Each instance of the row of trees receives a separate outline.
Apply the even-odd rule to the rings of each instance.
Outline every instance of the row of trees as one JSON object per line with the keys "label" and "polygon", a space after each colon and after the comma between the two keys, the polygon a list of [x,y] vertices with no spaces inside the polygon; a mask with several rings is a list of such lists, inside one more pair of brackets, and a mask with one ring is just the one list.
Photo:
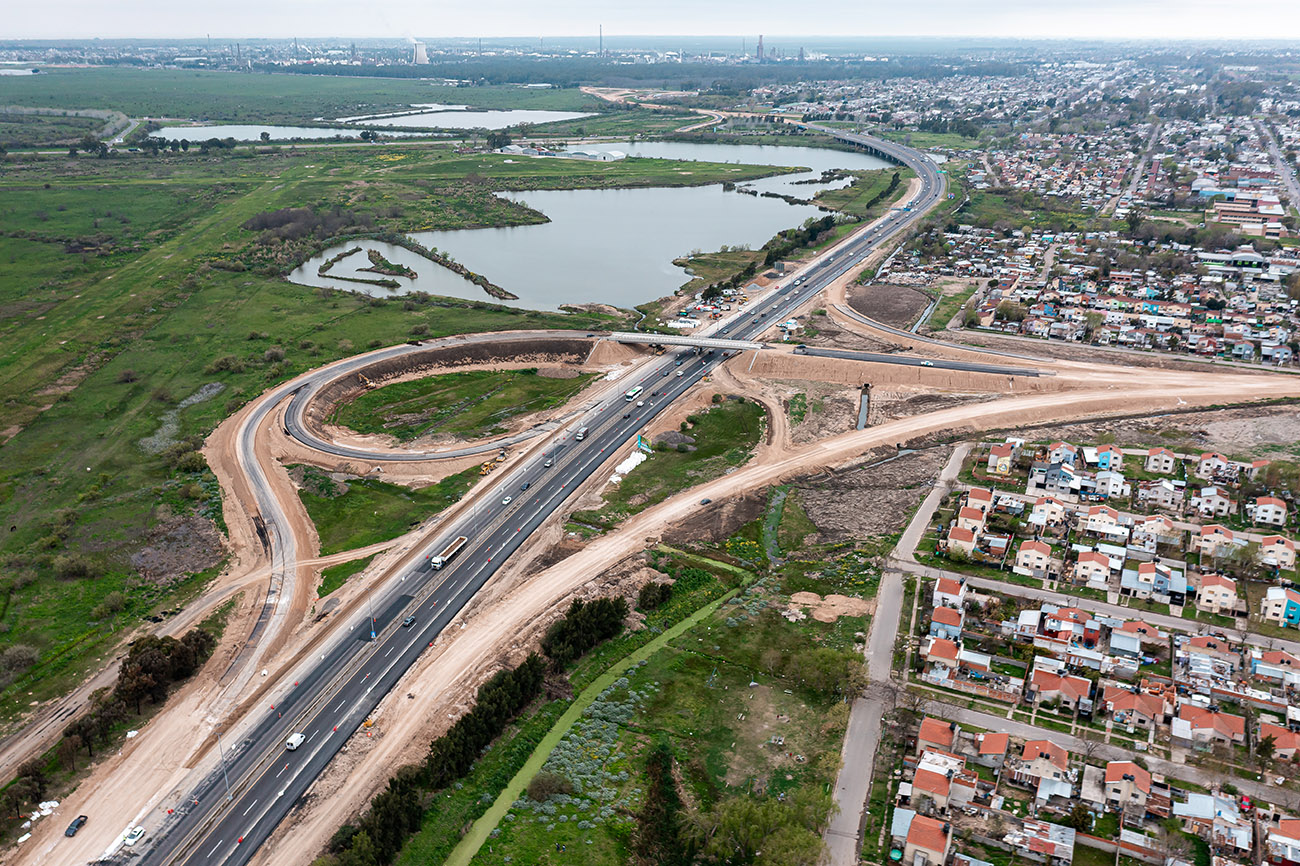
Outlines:
{"label": "row of trees", "polygon": [[564,618],[552,624],[541,641],[541,648],[556,669],[560,669],[579,658],[598,644],[620,633],[629,611],[626,601],[620,597],[594,599],[590,602],[574,600]]}
{"label": "row of trees", "polygon": [[330,843],[331,861],[339,866],[385,866],[394,860],[409,836],[418,831],[431,794],[446,787],[467,774],[481,753],[525,707],[542,693],[547,666],[539,656],[531,654],[518,668],[499,672],[479,689],[474,708],[458,720],[446,734],[433,741],[424,763],[401,768],[356,824],[347,824],[337,831]]}

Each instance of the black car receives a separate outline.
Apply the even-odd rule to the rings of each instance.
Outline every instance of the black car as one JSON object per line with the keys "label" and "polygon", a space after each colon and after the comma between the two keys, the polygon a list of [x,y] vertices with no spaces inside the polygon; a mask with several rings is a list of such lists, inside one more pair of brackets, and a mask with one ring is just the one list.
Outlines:
{"label": "black car", "polygon": [[65,836],[70,837],[75,836],[79,829],[84,826],[88,819],[88,817],[84,815],[80,815],[75,819],[74,819],[65,831]]}
{"label": "black car", "polygon": [[531,486],[531,482],[524,482],[521,487],[521,491],[527,491]]}

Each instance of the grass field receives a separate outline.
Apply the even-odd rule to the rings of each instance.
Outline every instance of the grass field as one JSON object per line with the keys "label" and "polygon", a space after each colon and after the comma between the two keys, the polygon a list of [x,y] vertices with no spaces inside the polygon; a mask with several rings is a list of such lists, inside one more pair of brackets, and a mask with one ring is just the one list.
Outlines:
{"label": "grass field", "polygon": [[0,146],[10,149],[21,147],[74,144],[87,135],[96,135],[105,125],[105,121],[100,118],[73,116],[16,114],[0,112]]}
{"label": "grass field", "polygon": [[517,415],[562,406],[583,389],[597,374],[585,374],[566,379],[538,375],[536,368],[518,370],[479,370],[439,375],[385,386],[365,393],[350,402],[337,407],[332,420],[361,433],[386,433],[404,441],[428,434],[448,434],[473,439],[505,431],[501,424]]}
{"label": "grass field", "polygon": [[695,440],[694,446],[682,446],[681,450],[659,445],[649,457],[604,494],[604,505],[598,510],[574,512],[573,518],[580,522],[608,528],[627,517],[664,500],[673,494],[721,475],[729,468],[742,465],[747,462],[764,429],[765,413],[761,405],[750,400],[727,400],[707,411],[692,416],[684,426],[689,426],[687,434]]}
{"label": "grass field", "polygon": [[403,110],[416,103],[462,104],[481,109],[529,108],[534,109],[600,111],[601,101],[576,89],[537,89],[507,86],[450,87],[412,79],[185,70],[68,69],[52,68],[39,75],[5,78],[3,104],[27,107],[118,110],[134,118],[174,118],[251,123],[308,123],[317,117],[334,118]]}
{"label": "grass field", "polygon": [[346,490],[340,492],[332,481],[318,470],[303,466],[305,478],[299,494],[320,536],[321,554],[326,555],[354,549],[395,538],[458,501],[479,477],[478,467],[450,476],[428,487],[414,489],[369,479],[357,479],[346,482]]}
{"label": "grass field", "polygon": [[940,149],[966,150],[978,147],[980,143],[978,138],[970,138],[954,133],[941,133],[915,132],[892,130],[880,130],[874,133],[885,139],[909,144],[913,147],[925,149],[931,148]]}
{"label": "grass field", "polygon": [[[912,169],[889,168],[853,172],[854,180],[849,186],[837,189],[826,190],[817,196],[815,203],[867,220],[874,219],[886,211],[907,189],[907,184],[915,175]],[[899,184],[892,193],[888,191],[895,173],[899,174]]]}
{"label": "grass field", "polygon": [[[830,694],[810,687],[782,660],[836,649],[827,638],[836,629],[823,623],[791,624],[772,612],[759,613],[774,597],[762,579],[611,683],[551,753],[542,770],[574,782],[574,796],[553,797],[545,801],[517,800],[489,841],[471,862],[480,866],[571,863],[616,864],[627,863],[637,815],[645,804],[647,750],[656,742],[669,743],[677,776],[689,813],[714,809],[743,798],[767,801],[819,792],[833,780],[848,707]],[[848,631],[863,629],[863,619],[843,624]]]}
{"label": "grass field", "polygon": [[729,280],[751,263],[762,264],[765,255],[762,251],[729,249],[724,251],[694,254],[675,260],[674,264],[687,269],[692,278],[681,286],[682,290],[694,293],[716,282]]}
{"label": "grass field", "polygon": [[367,568],[373,560],[375,555],[370,556],[346,562],[322,570],[322,581],[318,589],[318,597],[323,598],[340,588],[352,577]]}

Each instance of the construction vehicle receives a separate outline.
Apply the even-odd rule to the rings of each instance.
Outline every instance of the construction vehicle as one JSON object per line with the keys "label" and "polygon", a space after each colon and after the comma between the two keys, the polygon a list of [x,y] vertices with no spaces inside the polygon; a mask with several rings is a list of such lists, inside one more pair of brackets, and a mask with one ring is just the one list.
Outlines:
{"label": "construction vehicle", "polygon": [[459,536],[450,543],[438,554],[429,558],[432,570],[439,570],[464,546],[467,541],[467,536]]}
{"label": "construction vehicle", "polygon": [[360,382],[364,387],[367,390],[373,389],[379,385],[369,378],[363,373],[358,372],[357,376]]}

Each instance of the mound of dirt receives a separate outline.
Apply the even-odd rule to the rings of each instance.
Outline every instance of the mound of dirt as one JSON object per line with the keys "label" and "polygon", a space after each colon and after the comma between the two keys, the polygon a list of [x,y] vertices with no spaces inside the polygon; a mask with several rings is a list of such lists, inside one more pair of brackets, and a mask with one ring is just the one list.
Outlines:
{"label": "mound of dirt", "polygon": [[675,447],[679,445],[684,445],[693,446],[696,441],[693,437],[678,431],[666,431],[658,434],[653,437],[653,443]]}
{"label": "mound of dirt", "polygon": [[929,491],[926,481],[937,476],[948,456],[948,448],[930,448],[883,462],[880,455],[869,455],[858,468],[804,480],[794,485],[808,517],[819,528],[815,543],[832,543],[899,531],[905,523],[907,515]]}

